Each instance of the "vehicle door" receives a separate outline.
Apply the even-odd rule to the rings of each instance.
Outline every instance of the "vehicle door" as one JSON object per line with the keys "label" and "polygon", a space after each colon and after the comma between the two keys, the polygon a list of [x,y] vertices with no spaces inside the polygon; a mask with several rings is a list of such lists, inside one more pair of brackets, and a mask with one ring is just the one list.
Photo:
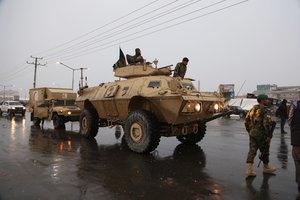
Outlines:
{"label": "vehicle door", "polygon": [[119,114],[116,105],[115,96],[119,88],[119,85],[113,85],[109,87],[108,87],[104,95],[104,101],[103,103],[107,116],[113,117],[117,117]]}
{"label": "vehicle door", "polygon": [[41,101],[37,101],[35,105],[34,106],[34,117],[39,117],[37,118],[43,119],[48,118],[49,112],[49,101],[47,100],[43,100]]}

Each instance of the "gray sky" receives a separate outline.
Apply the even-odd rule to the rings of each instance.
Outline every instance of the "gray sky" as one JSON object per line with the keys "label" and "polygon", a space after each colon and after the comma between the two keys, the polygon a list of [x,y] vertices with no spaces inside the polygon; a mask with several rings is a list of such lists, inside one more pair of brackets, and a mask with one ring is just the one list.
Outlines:
{"label": "gray sky", "polygon": [[[245,81],[240,94],[245,94],[256,89],[256,84],[276,84],[280,86],[300,85],[299,76],[300,30],[300,0],[249,0],[244,2],[240,0],[229,0],[225,1],[217,0],[132,0],[128,1],[114,0],[106,1],[87,0],[0,0],[0,84],[15,85],[9,89],[19,90],[23,98],[33,84],[34,66],[26,64],[26,61],[33,62],[31,55],[41,57],[40,63],[48,63],[45,67],[37,67],[37,87],[47,86],[64,87],[71,87],[72,71],[61,65],[55,63],[60,61],[73,68],[86,67],[90,69],[84,72],[88,78],[88,86],[95,86],[102,82],[108,82],[116,79],[112,70],[112,66],[118,59],[120,46],[125,54],[134,54],[134,48],[139,47],[147,61],[159,60],[159,67],[172,64],[175,66],[184,56],[190,59],[186,76],[201,82],[201,91],[216,91],[219,84],[233,83],[237,92]],[[75,88],[78,88],[80,71],[75,71]]]}

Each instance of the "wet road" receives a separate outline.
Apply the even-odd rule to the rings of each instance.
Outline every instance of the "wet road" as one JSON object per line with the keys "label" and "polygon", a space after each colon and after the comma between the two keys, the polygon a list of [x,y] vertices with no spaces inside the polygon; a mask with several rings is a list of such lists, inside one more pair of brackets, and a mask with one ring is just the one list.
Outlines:
{"label": "wet road", "polygon": [[258,177],[251,179],[245,179],[245,161],[248,149],[248,138],[241,120],[223,119],[217,119],[207,124],[207,134],[201,142],[193,146],[185,146],[180,144],[176,138],[162,138],[159,147],[150,155],[141,155],[131,152],[121,145],[121,139],[115,138],[115,129],[101,128],[95,140],[88,140],[81,138],[78,134],[78,123],[67,123],[66,131],[58,131],[53,129],[52,123],[46,121],[43,130],[31,126],[29,113],[26,113],[26,118],[18,117],[9,118],[0,116],[0,200],[23,199],[119,199],[253,199],[295,199],[297,194],[294,173],[294,164],[291,154],[290,135],[280,135],[278,127],[275,131],[271,146],[270,162],[278,168],[276,175],[263,175],[262,168],[255,168]]}

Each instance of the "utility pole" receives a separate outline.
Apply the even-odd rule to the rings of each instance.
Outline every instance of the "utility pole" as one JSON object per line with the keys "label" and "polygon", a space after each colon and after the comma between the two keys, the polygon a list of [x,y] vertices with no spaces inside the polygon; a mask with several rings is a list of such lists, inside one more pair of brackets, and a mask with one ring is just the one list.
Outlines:
{"label": "utility pole", "polygon": [[2,85],[4,90],[3,91],[3,99],[5,102],[6,98],[6,88],[9,87],[13,87],[13,85],[6,85],[0,84],[1,87]]}
{"label": "utility pole", "polygon": [[27,64],[31,64],[35,66],[34,75],[33,89],[34,88],[36,88],[36,78],[37,66],[46,66],[46,64],[42,64],[38,63],[38,59],[44,59],[42,57],[38,58],[40,57],[34,57],[32,56],[30,57],[35,59],[35,62],[28,62],[27,60]]}
{"label": "utility pole", "polygon": [[71,71],[72,69],[72,91],[74,88],[74,71],[79,70],[81,70],[81,78],[80,78],[81,80],[79,86],[79,90],[82,86],[83,88],[83,70],[87,70],[89,68],[73,68],[63,63],[58,61],[57,64],[63,65],[64,66],[70,69]]}

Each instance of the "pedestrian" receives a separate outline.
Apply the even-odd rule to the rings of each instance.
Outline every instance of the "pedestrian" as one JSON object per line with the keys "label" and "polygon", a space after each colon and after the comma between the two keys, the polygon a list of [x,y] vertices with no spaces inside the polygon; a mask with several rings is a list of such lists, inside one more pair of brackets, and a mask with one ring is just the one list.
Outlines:
{"label": "pedestrian", "polygon": [[258,105],[254,105],[247,114],[244,121],[246,129],[249,134],[249,150],[246,162],[246,173],[247,177],[255,177],[256,173],[253,171],[253,167],[254,159],[257,153],[258,148],[261,154],[260,160],[261,159],[263,163],[263,173],[272,173],[277,170],[269,165],[269,147],[271,140],[272,136],[271,119],[268,113],[268,108],[269,103],[268,96],[263,94],[257,96]]}
{"label": "pedestrian", "polygon": [[276,116],[280,118],[280,122],[281,132],[282,134],[286,134],[287,133],[284,129],[285,124],[288,117],[287,101],[288,100],[284,99],[283,100],[280,104],[277,110],[276,111]]}
{"label": "pedestrian", "polygon": [[294,160],[296,172],[296,181],[298,185],[298,191],[300,196],[300,102],[299,100],[296,102],[291,104],[291,107],[289,113],[288,123],[290,126],[291,135],[292,155]]}
{"label": "pedestrian", "polygon": [[176,67],[175,68],[173,76],[176,77],[181,77],[183,79],[186,73],[187,67],[187,63],[188,65],[189,59],[186,57],[184,57],[182,61],[182,62],[177,63]]}

